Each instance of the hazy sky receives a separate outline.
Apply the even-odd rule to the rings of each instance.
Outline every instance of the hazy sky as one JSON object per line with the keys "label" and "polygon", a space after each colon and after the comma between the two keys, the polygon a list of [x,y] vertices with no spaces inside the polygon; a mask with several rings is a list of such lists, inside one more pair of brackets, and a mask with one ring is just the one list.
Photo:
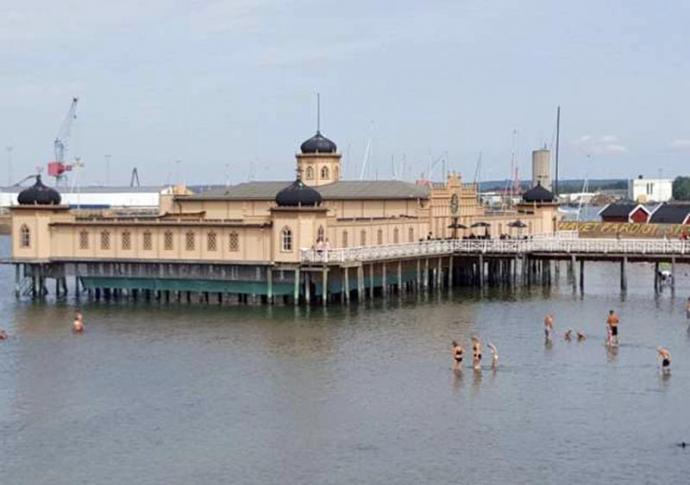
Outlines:
{"label": "hazy sky", "polygon": [[[111,182],[127,184],[132,166],[138,167],[143,183],[156,184],[176,179],[175,160],[180,160],[180,178],[189,183],[223,183],[227,172],[232,183],[249,179],[288,179],[294,176],[294,155],[302,141],[315,132],[315,92],[322,92],[322,132],[337,143],[344,156],[346,177],[358,178],[368,140],[372,139],[369,177],[391,178],[393,164],[411,180],[427,169],[430,160],[446,157],[448,166],[472,180],[479,152],[483,152],[482,179],[508,177],[515,128],[522,179],[530,177],[530,150],[554,140],[556,105],[562,105],[561,175],[565,177],[619,177],[673,175],[690,172],[690,2],[668,2],[583,0],[566,2],[526,0],[481,1],[263,0],[173,1],[3,0],[0,6],[0,167],[0,182],[7,182],[7,146],[11,146],[15,181],[52,158],[52,143],[73,95],[81,98],[69,156],[82,156],[85,166],[80,177],[85,183],[105,180],[105,154],[111,154]],[[434,175],[439,178],[443,165],[438,163]]]}

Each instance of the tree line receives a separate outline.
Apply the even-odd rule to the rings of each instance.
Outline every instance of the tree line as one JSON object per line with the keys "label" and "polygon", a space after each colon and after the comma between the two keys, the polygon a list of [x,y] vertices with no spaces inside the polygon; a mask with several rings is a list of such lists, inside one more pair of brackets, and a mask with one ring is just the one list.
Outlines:
{"label": "tree line", "polygon": [[679,176],[674,179],[672,187],[672,195],[674,200],[683,201],[690,201],[690,177]]}

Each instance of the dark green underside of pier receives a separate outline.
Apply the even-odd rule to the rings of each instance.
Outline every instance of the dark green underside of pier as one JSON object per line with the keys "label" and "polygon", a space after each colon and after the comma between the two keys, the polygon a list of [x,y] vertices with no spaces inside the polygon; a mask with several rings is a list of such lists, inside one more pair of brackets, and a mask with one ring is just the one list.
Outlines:
{"label": "dark green underside of pier", "polygon": [[[114,277],[82,277],[83,284],[88,289],[95,289],[99,288],[137,290],[174,291],[208,292],[217,293],[244,294],[266,295],[269,291],[266,281],[238,281],[216,280],[182,279]],[[292,282],[273,282],[272,289],[273,295],[291,295],[294,291],[294,286]]]}

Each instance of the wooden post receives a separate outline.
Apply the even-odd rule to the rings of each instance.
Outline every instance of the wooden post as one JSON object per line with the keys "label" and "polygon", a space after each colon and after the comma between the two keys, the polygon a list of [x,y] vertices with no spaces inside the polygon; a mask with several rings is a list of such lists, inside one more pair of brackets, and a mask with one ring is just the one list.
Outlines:
{"label": "wooden post", "polygon": [[267,300],[268,304],[272,304],[273,302],[273,289],[272,272],[272,268],[268,267],[266,271],[267,289]]}
{"label": "wooden post", "polygon": [[416,279],[416,283],[415,292],[419,292],[421,288],[422,275],[421,270],[421,260],[417,257],[416,264],[416,268],[417,272]]}
{"label": "wooden post", "polygon": [[436,285],[438,289],[442,288],[443,279],[442,262],[442,256],[439,256],[438,260],[437,271],[437,278]]}
{"label": "wooden post", "polygon": [[373,263],[369,265],[370,270],[369,271],[369,277],[370,281],[369,290],[369,295],[370,299],[373,299],[374,297],[375,276],[374,269],[374,265]]}
{"label": "wooden post", "polygon": [[584,293],[584,267],[585,263],[584,258],[580,258],[580,280],[579,285],[580,283],[580,289],[581,293]]}
{"label": "wooden post", "polygon": [[381,265],[381,291],[383,294],[384,299],[388,294],[388,284],[386,280],[386,265],[385,260]]}
{"label": "wooden post", "polygon": [[571,259],[569,267],[570,275],[571,273],[571,282],[572,284],[573,292],[576,292],[576,287],[577,283],[575,274],[575,270],[576,260],[575,255],[571,255]]}
{"label": "wooden post", "polygon": [[344,266],[343,270],[344,272],[343,293],[345,300],[346,304],[349,304],[350,296],[349,291],[350,293],[349,276],[349,268]]}
{"label": "wooden post", "polygon": [[659,262],[655,262],[654,267],[654,288],[655,294],[659,292],[660,288],[659,281]]}
{"label": "wooden post", "polygon": [[672,257],[671,262],[671,294],[673,298],[675,296],[676,270],[676,261],[675,257]]}
{"label": "wooden post", "polygon": [[304,274],[305,296],[305,302],[307,306],[309,306],[311,302],[311,273],[309,272],[305,272]]}
{"label": "wooden post", "polygon": [[294,305],[298,305],[299,303],[300,289],[300,271],[298,267],[294,272],[294,289],[293,291]]}
{"label": "wooden post", "polygon": [[424,291],[428,290],[429,288],[429,258],[424,259]]}
{"label": "wooden post", "polygon": [[620,287],[622,292],[628,291],[627,290],[627,278],[626,271],[627,257],[623,257],[621,261],[620,270]]}
{"label": "wooden post", "polygon": [[325,267],[322,271],[322,302],[323,306],[327,306],[328,302],[329,295],[328,288],[328,269],[329,268]]}
{"label": "wooden post", "polygon": [[403,290],[402,269],[402,261],[400,260],[398,261],[397,270],[397,276],[398,294],[402,294]]}
{"label": "wooden post", "polygon": [[453,277],[453,258],[452,254],[449,258],[449,265],[447,277],[447,285],[449,289],[452,288],[454,282]]}
{"label": "wooden post", "polygon": [[478,260],[478,266],[479,287],[482,288],[484,283],[484,261],[483,256],[484,255],[480,254]]}
{"label": "wooden post", "polygon": [[361,265],[357,267],[357,287],[358,301],[360,302],[364,300],[364,281],[363,266],[360,264]]}

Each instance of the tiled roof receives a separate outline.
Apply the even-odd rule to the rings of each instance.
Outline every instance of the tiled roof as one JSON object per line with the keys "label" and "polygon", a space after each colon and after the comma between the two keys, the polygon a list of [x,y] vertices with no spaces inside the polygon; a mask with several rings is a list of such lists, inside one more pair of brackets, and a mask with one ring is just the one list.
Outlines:
{"label": "tiled roof", "polygon": [[[313,188],[321,194],[323,200],[340,200],[405,199],[415,199],[426,198],[430,195],[428,187],[400,181],[342,181]],[[257,181],[238,184],[191,195],[185,198],[204,200],[212,199],[233,200],[273,200],[279,191],[291,184],[291,182],[279,181]]]}
{"label": "tiled roof", "polygon": [[653,212],[649,222],[652,223],[679,224],[683,223],[690,213],[690,204],[662,204]]}

